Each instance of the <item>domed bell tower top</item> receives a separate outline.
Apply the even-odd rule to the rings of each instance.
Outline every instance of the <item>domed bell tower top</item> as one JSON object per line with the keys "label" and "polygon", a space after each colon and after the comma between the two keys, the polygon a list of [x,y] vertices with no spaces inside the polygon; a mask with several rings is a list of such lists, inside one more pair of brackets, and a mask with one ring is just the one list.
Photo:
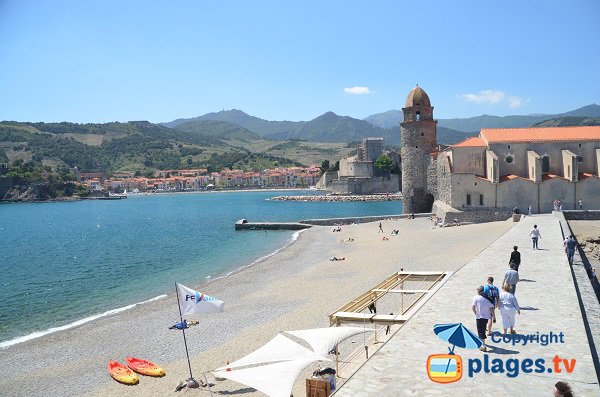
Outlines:
{"label": "domed bell tower top", "polygon": [[404,133],[411,133],[413,139],[407,139],[413,143],[420,143],[420,148],[426,152],[437,151],[437,145],[436,128],[437,122],[433,118],[433,108],[427,94],[422,88],[417,85],[408,94],[403,110],[404,120],[400,125],[405,128]]}

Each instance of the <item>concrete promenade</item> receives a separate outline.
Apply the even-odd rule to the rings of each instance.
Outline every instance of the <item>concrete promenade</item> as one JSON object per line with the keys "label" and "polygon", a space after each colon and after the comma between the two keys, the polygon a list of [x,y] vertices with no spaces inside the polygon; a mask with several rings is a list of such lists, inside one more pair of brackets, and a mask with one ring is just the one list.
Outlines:
{"label": "concrete promenade", "polygon": [[[335,397],[402,396],[429,396],[434,395],[455,396],[478,395],[511,396],[552,396],[553,384],[560,380],[568,382],[572,387],[576,396],[600,396],[600,391],[571,273],[563,248],[561,231],[558,219],[552,215],[536,215],[522,220],[451,277],[445,285],[377,352],[335,393]],[[426,366],[428,356],[434,354],[447,354],[449,345],[433,333],[434,324],[462,323],[476,334],[475,318],[471,310],[471,303],[477,286],[485,284],[488,275],[494,276],[496,285],[501,286],[513,245],[518,245],[522,260],[519,270],[521,281],[517,286],[516,296],[522,309],[515,326],[518,336],[531,335],[563,334],[563,344],[556,340],[544,346],[536,341],[513,343],[517,339],[501,341],[502,324],[499,312],[494,327],[495,337],[487,340],[492,348],[489,353],[457,348],[454,353],[462,357],[464,371],[461,379],[453,383],[441,384],[431,381],[428,376]],[[532,250],[529,233],[535,222],[541,231],[540,250]],[[527,359],[544,361],[542,369],[528,363]],[[491,373],[492,367],[504,370],[499,373]],[[567,372],[565,365],[574,366],[571,373]],[[557,356],[560,373],[556,370],[554,361],[558,362]],[[480,366],[479,372],[469,371]],[[485,373],[485,360],[489,371]]]}

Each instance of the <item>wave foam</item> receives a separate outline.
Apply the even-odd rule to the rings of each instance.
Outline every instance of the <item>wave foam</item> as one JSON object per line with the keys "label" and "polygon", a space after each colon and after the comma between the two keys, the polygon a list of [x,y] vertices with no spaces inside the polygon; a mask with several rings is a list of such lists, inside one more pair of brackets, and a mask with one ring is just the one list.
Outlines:
{"label": "wave foam", "polygon": [[0,342],[0,348],[2,349],[7,348],[13,345],[34,339],[53,333],[76,327],[100,318],[119,313],[133,308],[139,305],[162,299],[167,297],[167,295],[160,295],[151,299],[107,311],[103,313],[88,317],[63,326],[50,328],[46,330],[34,332],[30,334],[12,339],[4,342]]}

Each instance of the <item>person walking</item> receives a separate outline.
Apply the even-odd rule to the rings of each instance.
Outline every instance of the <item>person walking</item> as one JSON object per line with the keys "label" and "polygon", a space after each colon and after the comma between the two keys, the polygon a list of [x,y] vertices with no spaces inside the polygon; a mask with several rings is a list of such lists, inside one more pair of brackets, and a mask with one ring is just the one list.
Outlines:
{"label": "person walking", "polygon": [[484,352],[487,352],[486,337],[486,329],[488,321],[492,318],[492,311],[494,306],[483,294],[484,286],[479,286],[476,290],[477,294],[474,296],[472,304],[472,310],[475,315],[476,319],[477,332],[479,337],[482,341],[482,346],[478,349]]}
{"label": "person walking", "polygon": [[578,202],[579,210],[583,210],[583,203],[582,198],[581,200],[580,198]]}
{"label": "person walking", "polygon": [[509,260],[509,265],[511,261],[512,262],[515,264],[515,270],[518,272],[521,261],[521,256],[519,251],[518,253],[518,246],[514,246]]}
{"label": "person walking", "polygon": [[382,223],[380,221],[379,225],[379,229],[378,233],[381,233],[379,232],[383,233],[384,231],[382,227]]}
{"label": "person walking", "polygon": [[484,287],[483,291],[486,296],[494,306],[492,310],[492,318],[488,322],[487,336],[492,336],[492,326],[496,321],[495,310],[498,306],[499,291],[497,287],[493,285],[494,279],[491,275],[487,279],[487,283]]}
{"label": "person walking", "polygon": [[533,245],[533,249],[539,249],[538,244],[538,239],[540,239],[542,238],[539,230],[535,224],[533,228],[530,232],[530,236],[532,240]]}
{"label": "person walking", "polygon": [[513,293],[510,292],[510,286],[507,284],[503,284],[503,292],[500,293],[499,298],[499,302],[498,306],[500,311],[503,325],[503,335],[507,335],[507,329],[511,329],[510,330],[511,335],[516,333],[514,329],[515,321],[515,317],[517,313],[520,314],[520,307],[516,298]]}
{"label": "person walking", "polygon": [[502,285],[508,284],[510,288],[510,292],[513,294],[517,293],[516,292],[516,286],[519,281],[520,281],[518,272],[514,269],[515,267],[514,263],[512,261],[509,265],[509,269],[505,274],[504,280],[503,281]]}
{"label": "person walking", "polygon": [[529,204],[528,209],[528,216],[531,216],[532,214],[532,206],[533,205]]}
{"label": "person walking", "polygon": [[567,256],[569,263],[569,264],[573,264],[573,259],[577,243],[576,239],[571,235],[564,241],[565,249],[566,254],[567,252]]}

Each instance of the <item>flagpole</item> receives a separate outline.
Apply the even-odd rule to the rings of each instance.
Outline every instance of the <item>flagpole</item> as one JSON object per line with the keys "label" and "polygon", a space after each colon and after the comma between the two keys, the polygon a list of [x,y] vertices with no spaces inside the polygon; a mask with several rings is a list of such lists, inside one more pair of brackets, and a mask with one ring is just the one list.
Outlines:
{"label": "flagpole", "polygon": [[[182,330],[185,348],[190,374],[190,379],[193,379],[192,371],[191,366],[188,349],[186,340],[185,331],[185,327],[182,327]],[[177,282],[175,282],[176,286],[176,292],[180,317],[180,321],[183,326],[183,321],[181,309],[180,305],[179,292],[177,286]]]}

